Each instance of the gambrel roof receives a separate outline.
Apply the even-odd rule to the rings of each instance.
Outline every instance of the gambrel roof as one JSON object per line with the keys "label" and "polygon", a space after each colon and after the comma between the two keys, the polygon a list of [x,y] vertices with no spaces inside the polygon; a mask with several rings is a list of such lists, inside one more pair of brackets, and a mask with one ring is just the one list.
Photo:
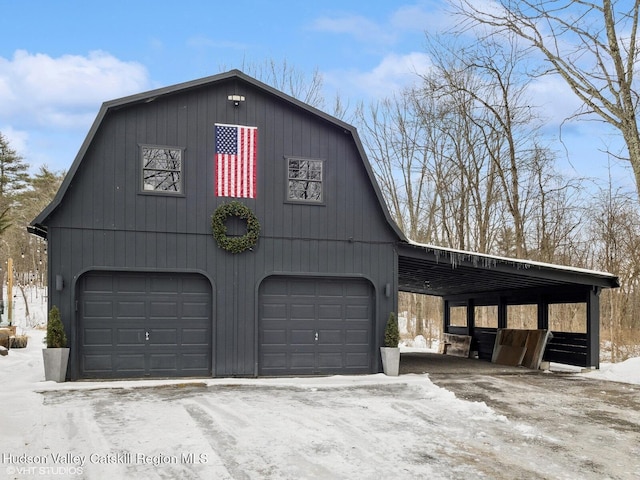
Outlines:
{"label": "gambrel roof", "polygon": [[60,188],[52,202],[32,221],[30,231],[46,238],[46,229],[47,219],[59,205],[72,182],[75,174],[79,167],[101,124],[110,112],[116,110],[137,104],[152,102],[162,97],[183,93],[190,90],[199,89],[230,80],[239,80],[251,85],[271,95],[276,99],[303,110],[340,128],[347,134],[351,135],[363,160],[363,164],[387,221],[400,239],[406,241],[405,237],[392,219],[386,206],[363,147],[355,127],[302,102],[251,77],[238,70],[232,70],[224,73],[166,87],[109,101],[103,103],[96,118],[83,143]]}

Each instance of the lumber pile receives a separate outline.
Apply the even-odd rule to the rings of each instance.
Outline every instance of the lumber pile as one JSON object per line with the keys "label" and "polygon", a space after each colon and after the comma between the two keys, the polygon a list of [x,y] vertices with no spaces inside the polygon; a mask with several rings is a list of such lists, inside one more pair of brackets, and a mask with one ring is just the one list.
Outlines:
{"label": "lumber pile", "polygon": [[539,369],[543,356],[546,345],[551,334],[547,329],[531,330],[507,329],[498,329],[495,342],[492,358],[493,363],[509,366],[522,366],[532,369]]}
{"label": "lumber pile", "polygon": [[469,355],[472,336],[444,333],[443,354],[468,358]]}

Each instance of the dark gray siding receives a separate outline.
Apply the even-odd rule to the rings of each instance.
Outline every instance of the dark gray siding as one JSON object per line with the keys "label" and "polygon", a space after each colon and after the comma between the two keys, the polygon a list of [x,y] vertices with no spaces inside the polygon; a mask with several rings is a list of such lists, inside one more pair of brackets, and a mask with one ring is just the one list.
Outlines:
{"label": "dark gray siding", "polygon": [[[231,79],[196,89],[109,111],[100,125],[60,205],[48,220],[50,248],[50,275],[62,274],[67,285],[62,292],[52,292],[51,303],[60,307],[69,332],[75,336],[75,281],[81,273],[90,269],[144,271],[198,271],[208,276],[214,285],[215,324],[213,361],[214,375],[254,375],[257,370],[257,299],[260,280],[276,272],[360,275],[370,280],[376,290],[376,341],[380,340],[387,315],[394,307],[394,298],[381,295],[387,282],[395,288],[395,253],[392,245],[398,239],[385,218],[351,133],[246,82]],[[214,197],[214,123],[242,124],[258,127],[258,197],[254,200],[241,200],[256,213],[262,227],[260,239],[253,251],[234,255],[219,249],[210,231],[211,216],[217,206],[232,199]],[[140,193],[139,144],[166,145],[184,148],[184,196],[174,197]],[[285,155],[324,159],[324,206],[286,203]],[[246,100],[239,108],[226,100],[229,93],[245,94]]]}

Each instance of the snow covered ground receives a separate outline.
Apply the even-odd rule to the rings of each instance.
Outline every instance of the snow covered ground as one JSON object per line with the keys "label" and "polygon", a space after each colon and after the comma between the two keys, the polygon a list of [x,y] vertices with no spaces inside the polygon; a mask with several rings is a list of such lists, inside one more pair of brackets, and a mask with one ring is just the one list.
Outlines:
{"label": "snow covered ground", "polygon": [[[393,479],[540,478],[565,479],[586,478],[640,479],[640,362],[639,358],[586,374],[562,374],[562,378],[592,385],[595,392],[606,392],[606,385],[614,385],[629,409],[628,428],[603,428],[601,423],[569,425],[566,434],[543,423],[544,410],[528,418],[532,389],[513,390],[513,399],[500,397],[500,401],[519,403],[520,410],[497,410],[481,400],[468,401],[437,385],[426,375],[404,375],[395,378],[378,375],[312,378],[156,380],[52,383],[44,381],[41,350],[44,330],[27,329],[30,339],[27,349],[14,349],[0,361],[0,479],[67,478],[108,479],[121,478],[160,479],[170,478],[261,479]],[[568,418],[562,411],[563,391],[557,391],[548,400],[549,417]],[[497,382],[482,391],[503,387],[506,379],[474,378],[476,388],[483,382]],[[37,305],[32,311],[31,324],[43,311]],[[538,383],[549,376],[533,375]],[[592,401],[597,410],[598,397]]]}

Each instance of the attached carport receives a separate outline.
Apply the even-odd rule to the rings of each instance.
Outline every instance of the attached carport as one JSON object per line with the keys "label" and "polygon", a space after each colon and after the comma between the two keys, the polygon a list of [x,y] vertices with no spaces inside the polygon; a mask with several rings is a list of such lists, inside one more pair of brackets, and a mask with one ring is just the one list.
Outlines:
{"label": "attached carport", "polygon": [[[553,337],[546,346],[544,360],[580,366],[599,368],[599,338],[600,310],[599,295],[602,289],[619,287],[618,277],[607,273],[532,261],[514,259],[408,242],[398,244],[398,287],[400,291],[441,297],[444,301],[443,332],[472,336],[472,350],[477,350],[480,359],[490,360],[498,328],[508,328],[507,307],[511,305],[537,305],[537,329],[549,329],[549,306],[553,304],[572,303],[586,303],[586,333],[565,332],[552,330]],[[475,307],[497,306],[497,328],[481,328],[475,326]],[[451,326],[451,309],[459,306],[466,307],[466,326]]]}

